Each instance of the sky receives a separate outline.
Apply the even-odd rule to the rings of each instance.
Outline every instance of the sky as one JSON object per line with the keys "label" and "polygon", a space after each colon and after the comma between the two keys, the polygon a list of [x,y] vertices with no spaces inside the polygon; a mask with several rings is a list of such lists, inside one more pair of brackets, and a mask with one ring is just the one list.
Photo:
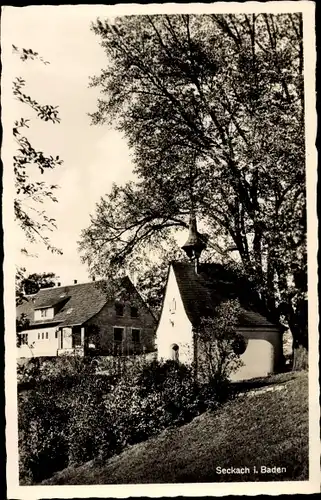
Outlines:
{"label": "sky", "polygon": [[[41,103],[59,106],[61,124],[53,124],[39,120],[25,105],[13,101],[10,111],[12,121],[23,116],[32,120],[27,135],[33,146],[48,155],[59,155],[64,164],[43,175],[41,180],[61,186],[56,192],[58,203],[49,202],[44,206],[48,215],[56,220],[58,229],[50,234],[51,242],[64,252],[61,256],[52,254],[41,244],[34,246],[29,244],[27,248],[34,257],[24,257],[20,252],[20,248],[26,245],[25,236],[15,229],[14,239],[17,264],[22,265],[30,272],[54,272],[62,283],[71,283],[75,278],[80,282],[88,280],[87,268],[80,260],[77,245],[81,230],[89,226],[90,214],[94,214],[96,202],[110,190],[113,182],[122,183],[132,177],[132,165],[126,141],[118,132],[105,126],[94,126],[90,124],[89,112],[95,111],[99,89],[88,88],[89,77],[99,73],[106,65],[107,59],[99,39],[90,29],[90,25],[98,16],[106,18],[106,6],[33,6],[21,8],[6,7],[3,12],[2,25],[2,39],[11,52],[4,61],[3,70],[13,76],[25,77],[27,93]],[[45,65],[38,61],[22,62],[11,50],[11,44],[36,51],[51,64]]]}

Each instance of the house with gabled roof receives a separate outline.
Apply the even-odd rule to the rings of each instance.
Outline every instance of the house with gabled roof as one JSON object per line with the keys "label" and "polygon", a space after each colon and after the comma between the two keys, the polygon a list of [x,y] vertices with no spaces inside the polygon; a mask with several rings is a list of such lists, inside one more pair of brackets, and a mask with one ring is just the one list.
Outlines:
{"label": "house with gabled roof", "polygon": [[18,357],[38,357],[77,353],[84,355],[93,352],[103,355],[118,354],[128,355],[133,353],[150,352],[154,350],[156,320],[129,278],[126,277],[120,280],[112,295],[105,287],[103,281],[95,281],[64,286],[40,289],[37,293],[26,296],[25,300],[17,308],[17,317],[23,316],[27,325],[23,331],[19,332],[20,338],[20,345],[18,349]]}
{"label": "house with gabled roof", "polygon": [[191,215],[189,237],[183,248],[191,262],[172,262],[169,267],[167,281],[160,318],[156,332],[156,343],[158,354],[158,359],[174,359],[186,363],[193,363],[197,366],[198,342],[201,318],[210,317],[215,317],[215,310],[217,305],[230,299],[238,299],[241,306],[241,312],[236,331],[236,340],[235,345],[242,362],[242,367],[230,378],[237,380],[266,376],[279,370],[283,360],[282,343],[283,328],[267,319],[260,309],[251,293],[251,288],[247,280],[238,278],[232,271],[217,263],[210,264],[200,263],[199,258],[206,245],[205,241],[197,231],[195,216]]}

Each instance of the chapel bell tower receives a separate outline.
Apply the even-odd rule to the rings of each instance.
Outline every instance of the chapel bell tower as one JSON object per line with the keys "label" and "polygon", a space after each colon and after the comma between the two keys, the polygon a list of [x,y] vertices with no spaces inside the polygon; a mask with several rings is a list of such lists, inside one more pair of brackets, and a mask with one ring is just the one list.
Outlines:
{"label": "chapel bell tower", "polygon": [[197,230],[196,216],[192,211],[191,213],[189,223],[189,234],[188,238],[186,242],[182,247],[186,254],[190,260],[194,265],[196,273],[197,271],[198,273],[199,259],[202,252],[206,247],[206,244]]}

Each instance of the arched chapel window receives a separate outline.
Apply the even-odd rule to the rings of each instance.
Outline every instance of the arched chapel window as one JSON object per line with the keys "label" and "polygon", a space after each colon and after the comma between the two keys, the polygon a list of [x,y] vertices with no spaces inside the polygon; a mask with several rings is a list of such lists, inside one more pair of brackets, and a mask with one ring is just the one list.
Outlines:
{"label": "arched chapel window", "polygon": [[179,346],[176,344],[172,344],[171,349],[171,359],[178,362],[179,360]]}

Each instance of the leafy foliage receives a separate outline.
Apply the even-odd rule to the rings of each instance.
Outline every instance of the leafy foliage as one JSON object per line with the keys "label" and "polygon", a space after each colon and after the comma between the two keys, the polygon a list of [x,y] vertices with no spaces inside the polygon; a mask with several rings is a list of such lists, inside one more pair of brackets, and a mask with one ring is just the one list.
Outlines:
{"label": "leafy foliage", "polygon": [[[14,208],[15,218],[22,229],[28,241],[33,243],[39,240],[43,242],[50,251],[61,253],[60,250],[51,245],[49,238],[43,234],[44,230],[51,231],[56,227],[55,220],[47,215],[45,210],[39,210],[39,205],[49,199],[54,202],[58,202],[54,194],[58,186],[35,180],[35,175],[38,171],[43,175],[48,169],[52,169],[62,164],[62,160],[58,157],[48,156],[34,148],[25,134],[25,129],[30,127],[30,120],[22,117],[14,122],[13,133],[14,139],[17,145],[17,151],[13,158],[14,162],[14,168],[16,195],[14,202]],[[24,90],[26,83],[22,77],[16,77],[13,82],[13,92],[14,98],[32,109],[40,120],[55,123],[60,123],[58,106],[42,105],[28,95]],[[29,49],[19,49],[13,45],[13,52],[19,56],[22,61],[33,60],[38,60],[45,64],[50,64],[37,53]]]}
{"label": "leafy foliage", "polygon": [[28,395],[28,400],[20,400],[18,417],[19,421],[19,446],[20,450],[19,461],[20,476],[26,482],[30,484],[41,481],[44,477],[48,477],[54,473],[59,463],[62,468],[67,464],[66,456],[67,442],[65,436],[65,429],[68,416],[63,409],[59,407],[58,402],[55,397],[45,397],[42,391],[35,391]]}
{"label": "leafy foliage", "polygon": [[24,299],[26,292],[28,295],[27,289],[32,289],[32,292],[35,293],[42,288],[50,288],[55,286],[55,282],[54,280],[56,277],[55,273],[51,272],[36,273],[26,274],[25,268],[18,268],[16,275],[16,306],[22,303]]}
{"label": "leafy foliage", "polygon": [[28,61],[26,60],[30,59],[34,60],[37,59],[44,63],[45,65],[50,64],[49,61],[44,60],[37,52],[35,52],[31,49],[26,49],[24,48],[20,49],[16,46],[12,44],[12,47],[13,53],[17,54],[22,61]]}
{"label": "leafy foliage", "polygon": [[197,338],[198,352],[198,372],[202,378],[211,384],[215,384],[217,379],[218,381],[227,380],[232,373],[243,365],[235,349],[236,333],[236,328],[238,324],[241,310],[237,300],[230,300],[220,304],[216,309],[216,315],[212,318],[202,318],[200,330]]}
{"label": "leafy foliage", "polygon": [[29,320],[26,314],[22,313],[19,317],[16,318],[16,346],[19,347],[21,346],[21,337],[20,332],[28,328],[29,324]]}
{"label": "leafy foliage", "polygon": [[92,117],[93,124],[113,124],[124,134],[132,151],[138,181],[114,186],[110,194],[99,201],[90,225],[83,233],[80,246],[85,260],[93,270],[112,268],[111,274],[124,265],[129,266],[144,254],[153,251],[175,231],[186,228],[188,211],[193,207],[210,237],[209,244],[228,259],[234,250],[247,276],[255,285],[257,294],[268,317],[274,321],[282,320],[290,326],[296,345],[307,347],[306,296],[306,220],[302,17],[299,13],[277,15],[263,14],[239,15],[183,15],[127,16],[110,21],[97,19],[92,29],[99,37],[109,59],[105,69],[92,79],[92,85],[100,88],[102,93]]}

